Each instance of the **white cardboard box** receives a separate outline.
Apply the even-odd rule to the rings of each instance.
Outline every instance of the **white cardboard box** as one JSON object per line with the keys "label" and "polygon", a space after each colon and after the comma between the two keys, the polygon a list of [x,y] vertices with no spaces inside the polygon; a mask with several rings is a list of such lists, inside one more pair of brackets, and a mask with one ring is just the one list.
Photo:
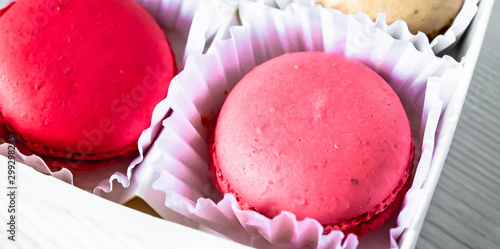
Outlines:
{"label": "white cardboard box", "polygon": [[[230,241],[199,231],[154,217],[109,201],[72,186],[53,177],[44,175],[25,165],[16,163],[15,174],[8,174],[7,167],[9,159],[0,155],[0,179],[2,179],[0,186],[4,191],[0,199],[0,222],[1,226],[0,249],[12,248],[170,248],[174,249],[209,248],[249,248]],[[10,225],[11,215],[15,215],[15,242],[8,239],[12,234],[8,232]],[[8,175],[15,176],[15,184],[10,186],[6,180]],[[8,195],[12,190],[16,194],[13,202]],[[7,189],[7,186],[16,188]]]}

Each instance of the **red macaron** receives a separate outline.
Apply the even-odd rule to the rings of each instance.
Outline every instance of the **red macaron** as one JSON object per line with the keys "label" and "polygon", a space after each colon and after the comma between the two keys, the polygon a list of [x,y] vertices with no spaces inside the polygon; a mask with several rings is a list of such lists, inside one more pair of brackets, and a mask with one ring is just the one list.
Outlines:
{"label": "red macaron", "polygon": [[230,93],[221,110],[210,147],[214,183],[223,194],[230,193],[235,196],[242,209],[254,210],[270,218],[277,216],[283,211],[288,211],[296,215],[297,219],[314,218],[324,226],[326,233],[335,230],[362,235],[381,226],[400,205],[411,184],[412,165],[414,149],[409,121],[398,97],[390,86],[374,71],[357,61],[338,55],[320,52],[302,52],[287,54],[270,60],[255,68],[242,79]]}
{"label": "red macaron", "polygon": [[137,141],[143,130],[150,126],[153,109],[167,94],[169,84],[177,71],[174,57],[164,32],[144,8],[132,0],[51,0],[47,1],[29,0],[19,0],[0,12],[0,63],[0,121],[9,133],[16,133],[26,152],[40,155],[54,169],[65,167],[75,169],[88,169],[108,164],[124,156],[137,154]]}

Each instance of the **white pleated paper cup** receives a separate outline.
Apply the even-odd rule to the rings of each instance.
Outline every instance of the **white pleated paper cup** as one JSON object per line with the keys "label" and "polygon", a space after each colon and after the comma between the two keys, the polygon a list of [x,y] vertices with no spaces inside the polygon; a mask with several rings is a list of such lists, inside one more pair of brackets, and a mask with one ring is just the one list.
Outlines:
{"label": "white pleated paper cup", "polygon": [[[63,169],[59,171],[52,171],[42,159],[35,155],[25,155],[16,150],[16,160],[34,168],[39,172],[50,175],[88,191],[98,193],[110,192],[113,188],[113,183],[116,179],[125,188],[129,186],[134,167],[143,160],[146,150],[152,143],[154,139],[161,129],[161,123],[165,116],[164,108],[157,106],[153,115],[150,127],[143,131],[138,142],[139,156],[125,158],[116,163],[100,168],[89,170],[71,172],[67,169]],[[202,1],[200,0],[138,0],[137,2],[144,6],[155,19],[167,35],[176,59],[179,70],[183,70],[184,60],[184,52],[191,24],[194,14]],[[7,156],[9,143],[0,144],[0,155]],[[1,6],[7,6],[12,0],[0,1]]]}
{"label": "white pleated paper cup", "polygon": [[209,169],[208,142],[213,131],[218,114],[228,94],[241,78],[259,64],[285,53],[303,51],[320,51],[339,54],[360,61],[381,75],[391,86],[400,98],[410,121],[416,148],[415,164],[418,165],[412,187],[405,198],[402,210],[398,215],[398,223],[384,239],[396,246],[399,238],[412,221],[414,209],[419,202],[419,195],[433,158],[434,147],[439,141],[436,131],[448,103],[455,92],[463,70],[462,66],[450,57],[439,58],[417,50],[412,43],[395,39],[381,30],[365,25],[353,16],[340,14],[318,6],[305,7],[294,3],[281,10],[256,3],[241,1],[238,10],[242,25],[229,28],[230,39],[214,41],[207,53],[190,55],[185,68],[172,82],[166,102],[173,111],[173,115],[163,122],[163,128],[154,146],[154,153],[140,167],[140,171],[149,171],[153,177],[151,189],[143,191],[162,192],[162,196],[155,195],[156,200],[145,198],[147,202],[164,202],[164,209],[173,210],[234,241],[261,248],[357,248],[359,239],[354,235],[345,235],[337,230],[323,236],[323,227],[313,219],[297,220],[293,214],[286,211],[271,219],[253,211],[241,210],[232,194],[221,196],[212,183]]}
{"label": "white pleated paper cup", "polygon": [[[388,25],[386,21],[386,17],[384,13],[379,14],[374,23],[369,16],[363,14],[361,15],[357,14],[358,18],[365,19],[372,22],[376,26],[389,34],[396,39],[404,40],[412,42],[420,51],[428,51],[430,48],[436,55],[457,42],[466,30],[469,25],[472,21],[478,9],[478,4],[479,0],[465,0],[463,6],[450,27],[444,33],[437,36],[431,41],[429,41],[426,35],[420,32],[417,34],[411,34],[405,21],[400,20]],[[315,0],[273,0],[278,8],[284,9],[293,2],[297,3],[304,6],[310,6],[315,5]],[[252,0],[255,1],[262,2],[258,0]],[[267,5],[271,5],[270,3],[266,3]]]}

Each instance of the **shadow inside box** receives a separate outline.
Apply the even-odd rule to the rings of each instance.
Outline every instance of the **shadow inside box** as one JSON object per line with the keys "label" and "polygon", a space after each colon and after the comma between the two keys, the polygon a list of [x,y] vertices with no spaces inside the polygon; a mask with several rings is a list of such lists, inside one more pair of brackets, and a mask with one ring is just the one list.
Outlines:
{"label": "shadow inside box", "polygon": [[[453,44],[436,55],[436,56],[441,57],[446,55],[450,56],[456,60],[457,62],[461,62],[464,57],[467,53],[471,45],[471,44],[475,37],[478,23],[477,19],[481,19],[477,16],[483,14],[480,12],[484,11],[484,8],[481,8],[481,5],[492,4],[490,3],[483,3],[479,3],[480,8],[476,14],[469,27],[467,28],[462,36],[458,38],[458,41]],[[495,0],[491,1],[492,2]]]}
{"label": "shadow inside box", "polygon": [[125,206],[139,211],[150,215],[154,217],[161,218],[161,216],[152,208],[142,199],[139,197],[133,197],[132,199],[123,204]]}
{"label": "shadow inside box", "polygon": [[391,216],[389,220],[385,222],[383,226],[375,230],[368,233],[364,236],[358,237],[359,243],[358,249],[366,249],[383,248],[387,248],[390,244],[390,236],[388,236],[391,228],[397,227],[397,218],[399,214],[399,211],[395,211]]}
{"label": "shadow inside box", "polygon": [[450,56],[458,62],[461,62],[466,53],[468,48],[469,48],[468,44],[470,39],[472,38],[469,29],[467,29],[463,36],[453,45],[447,48],[441,52],[436,55],[436,56],[440,57],[444,57],[445,55]]}
{"label": "shadow inside box", "polygon": [[[105,187],[109,187],[109,182],[111,177],[115,174],[119,173],[125,176],[127,175],[127,171],[131,163],[137,156],[130,156],[132,157],[123,158],[118,162],[108,167],[103,167],[92,170],[90,175],[88,171],[73,171],[73,184],[79,188],[92,192],[97,186]],[[116,182],[112,185],[121,185],[120,183]],[[99,175],[101,177],[95,177]]]}

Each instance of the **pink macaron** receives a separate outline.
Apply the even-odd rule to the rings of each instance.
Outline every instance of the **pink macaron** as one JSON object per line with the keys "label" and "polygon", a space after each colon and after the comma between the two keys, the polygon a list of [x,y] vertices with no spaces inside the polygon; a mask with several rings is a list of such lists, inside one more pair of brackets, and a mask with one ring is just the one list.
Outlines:
{"label": "pink macaron", "polygon": [[51,168],[89,169],[109,164],[123,157],[138,154],[138,139],[142,132],[150,126],[153,109],[167,94],[170,81],[177,72],[174,56],[164,32],[147,11],[133,0],[54,0],[50,1],[18,0],[0,12],[0,127],[5,127],[6,133],[14,133],[18,135],[20,146],[26,154],[40,155]]}
{"label": "pink macaron", "polygon": [[414,148],[409,122],[404,109],[397,95],[384,79],[368,67],[357,61],[333,54],[320,52],[301,52],[286,54],[268,61],[255,68],[242,79],[230,93],[221,110],[210,147],[212,162],[211,170],[215,184],[222,194],[231,193],[235,196],[242,209],[253,210],[271,218],[285,211],[295,214],[297,219],[314,218],[325,227],[325,233],[335,230],[362,235],[381,226],[400,205],[411,184],[412,166]]}

